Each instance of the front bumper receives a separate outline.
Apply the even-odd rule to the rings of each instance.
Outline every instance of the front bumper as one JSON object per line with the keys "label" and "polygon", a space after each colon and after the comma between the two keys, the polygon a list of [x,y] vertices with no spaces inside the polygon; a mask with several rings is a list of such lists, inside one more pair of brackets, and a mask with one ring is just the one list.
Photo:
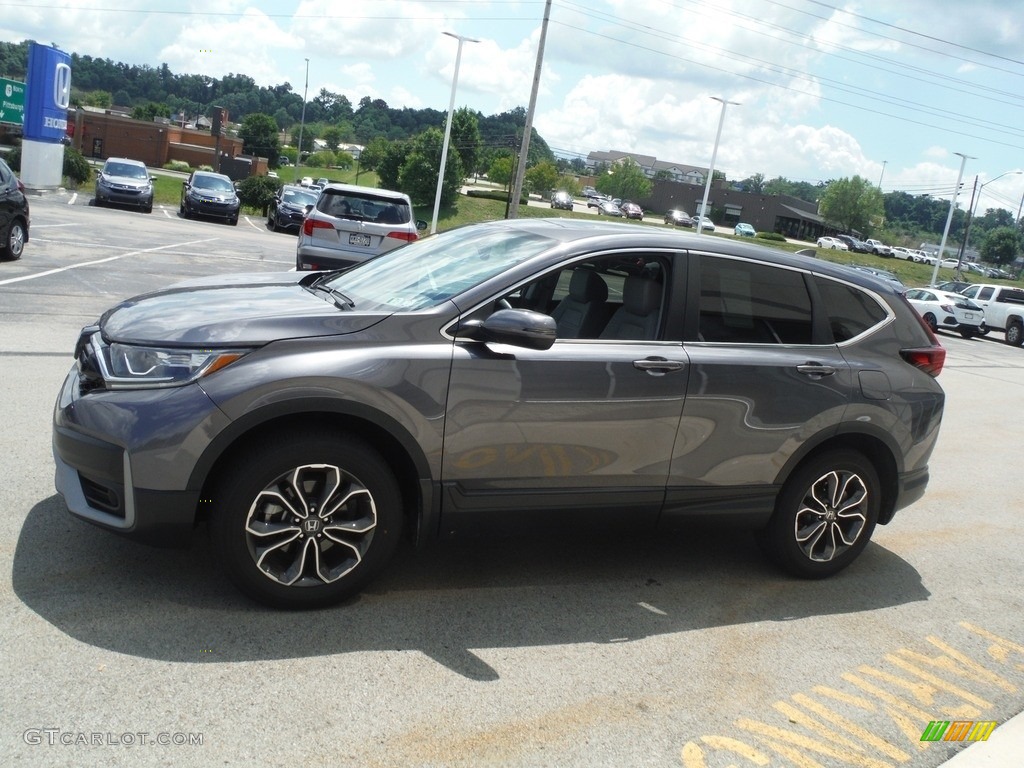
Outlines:
{"label": "front bumper", "polygon": [[227,425],[227,420],[197,384],[161,390],[129,390],[81,392],[78,367],[74,365],[65,380],[54,410],[52,446],[55,464],[55,485],[73,516],[132,539],[160,546],[182,546],[188,543],[197,518],[201,488],[192,485],[195,466],[211,438]]}
{"label": "front bumper", "polygon": [[202,216],[220,218],[228,220],[238,218],[240,206],[237,202],[225,202],[214,199],[190,196],[186,200],[186,205],[191,214]]}

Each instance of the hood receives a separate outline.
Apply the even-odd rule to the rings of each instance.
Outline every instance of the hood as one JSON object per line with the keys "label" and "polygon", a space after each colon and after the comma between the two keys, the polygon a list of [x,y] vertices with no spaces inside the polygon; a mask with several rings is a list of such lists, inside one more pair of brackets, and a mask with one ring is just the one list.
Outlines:
{"label": "hood", "polygon": [[299,283],[314,276],[309,273],[284,273],[280,274],[239,275],[187,281],[164,290],[132,298],[108,310],[99,322],[106,341],[158,346],[259,346],[279,339],[313,337],[355,333],[370,327],[388,316],[383,314],[363,314],[337,307],[326,294],[312,292]]}
{"label": "hood", "polygon": [[122,186],[134,188],[141,188],[147,186],[151,183],[149,179],[127,176],[123,176],[115,174],[103,173],[102,177],[105,182]]}

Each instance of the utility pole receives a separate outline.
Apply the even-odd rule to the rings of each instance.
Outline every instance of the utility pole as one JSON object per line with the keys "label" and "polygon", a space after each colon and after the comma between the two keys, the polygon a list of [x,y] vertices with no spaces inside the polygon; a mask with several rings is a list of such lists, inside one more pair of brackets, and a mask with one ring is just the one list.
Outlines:
{"label": "utility pole", "polygon": [[517,219],[520,198],[522,190],[534,115],[541,74],[544,51],[552,0],[546,0],[545,9],[539,43],[529,107],[527,113],[520,153],[512,194],[512,199],[510,208],[507,218]]}

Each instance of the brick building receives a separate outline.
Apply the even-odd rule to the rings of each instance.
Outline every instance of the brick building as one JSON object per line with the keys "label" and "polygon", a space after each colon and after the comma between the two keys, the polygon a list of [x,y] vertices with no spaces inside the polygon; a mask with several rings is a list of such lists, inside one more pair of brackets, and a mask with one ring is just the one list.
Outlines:
{"label": "brick building", "polygon": [[[161,167],[173,160],[183,161],[194,167],[205,165],[218,168],[220,163],[215,163],[215,151],[224,159],[242,157],[242,139],[227,135],[216,138],[208,131],[185,128],[170,123],[142,121],[106,110],[83,107],[69,110],[68,119],[73,146],[88,158],[127,157],[141,161],[150,167]],[[265,174],[267,170],[267,158],[253,158],[251,174]]]}

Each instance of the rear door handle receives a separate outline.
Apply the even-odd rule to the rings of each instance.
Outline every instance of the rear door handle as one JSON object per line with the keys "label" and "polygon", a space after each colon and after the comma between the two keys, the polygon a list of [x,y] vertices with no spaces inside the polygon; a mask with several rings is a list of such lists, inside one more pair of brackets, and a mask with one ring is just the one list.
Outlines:
{"label": "rear door handle", "polygon": [[809,362],[797,366],[797,371],[805,375],[818,378],[835,374],[837,370],[834,366],[827,365]]}

